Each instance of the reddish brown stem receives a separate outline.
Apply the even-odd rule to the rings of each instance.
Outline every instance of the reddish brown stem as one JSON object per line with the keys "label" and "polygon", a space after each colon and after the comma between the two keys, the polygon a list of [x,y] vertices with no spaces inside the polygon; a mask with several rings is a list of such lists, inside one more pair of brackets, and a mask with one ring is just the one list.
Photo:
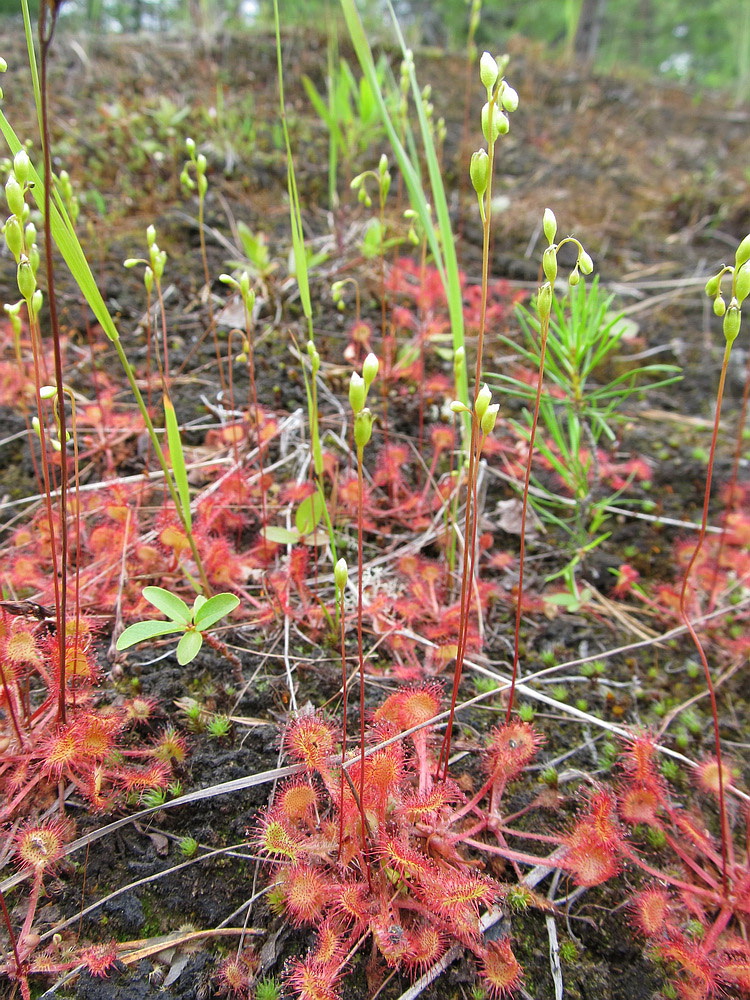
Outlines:
{"label": "reddish brown stem", "polygon": [[[59,6],[55,4],[41,3],[39,15],[40,60],[40,117],[42,133],[44,173],[44,214],[45,258],[50,325],[52,335],[59,424],[60,452],[60,484],[59,499],[60,521],[60,569],[59,592],[56,597],[57,637],[59,664],[57,719],[63,725],[66,720],[66,662],[67,565],[68,547],[67,514],[67,495],[68,475],[66,445],[66,425],[62,359],[53,265],[51,225],[51,187],[53,183],[48,108],[48,90],[47,73],[49,52],[54,34]],[[50,17],[49,26],[46,19],[49,13]]]}
{"label": "reddish brown stem", "polygon": [[710,701],[714,736],[714,744],[717,763],[718,787],[718,803],[721,827],[722,869],[723,891],[728,892],[728,859],[730,834],[726,807],[721,745],[716,695],[706,655],[696,631],[688,615],[687,602],[690,577],[704,542],[707,531],[709,506],[721,411],[726,375],[731,348],[731,341],[726,342],[716,399],[715,415],[708,462],[700,529],[697,544],[684,573],[680,595],[679,611],[681,620],[691,637],[702,664]]}
{"label": "reddish brown stem", "polygon": [[522,498],[519,556],[519,572],[517,589],[512,672],[506,716],[506,724],[511,721],[520,657],[520,631],[523,599],[526,529],[531,472],[536,432],[538,423],[543,383],[549,327],[549,314],[542,318],[540,333],[540,346],[537,388],[530,432]]}
{"label": "reddish brown stem", "polygon": [[359,670],[360,751],[359,802],[362,841],[368,881],[368,885],[372,891],[371,872],[366,850],[367,838],[367,824],[364,809],[365,745],[365,684],[363,638],[363,529],[364,486],[363,473],[363,447],[357,447],[358,504],[357,525],[358,543],[357,624],[357,635]]}

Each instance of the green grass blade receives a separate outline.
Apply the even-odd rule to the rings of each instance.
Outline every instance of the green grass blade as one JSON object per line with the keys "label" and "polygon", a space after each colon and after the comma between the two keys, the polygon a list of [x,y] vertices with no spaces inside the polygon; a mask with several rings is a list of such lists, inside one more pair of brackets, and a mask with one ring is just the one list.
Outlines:
{"label": "green grass blade", "polygon": [[166,394],[163,398],[167,436],[172,473],[180,501],[185,526],[188,530],[192,530],[192,520],[190,506],[190,497],[186,466],[181,437],[175,411],[170,399]]}
{"label": "green grass blade", "polygon": [[[340,0],[348,31],[363,73],[368,82],[406,186],[412,207],[416,211],[427,238],[429,247],[446,293],[451,323],[454,350],[464,345],[463,306],[457,260],[444,186],[426,117],[421,109],[421,96],[413,71],[411,73],[411,85],[417,107],[420,111],[420,123],[432,189],[432,200],[440,230],[439,235],[428,209],[429,200],[425,195],[419,174],[400,139],[389,112],[370,46],[354,0]],[[457,378],[456,397],[468,405],[468,383],[465,367]],[[408,52],[396,22],[397,35],[404,55]],[[468,414],[463,427],[468,428]]]}

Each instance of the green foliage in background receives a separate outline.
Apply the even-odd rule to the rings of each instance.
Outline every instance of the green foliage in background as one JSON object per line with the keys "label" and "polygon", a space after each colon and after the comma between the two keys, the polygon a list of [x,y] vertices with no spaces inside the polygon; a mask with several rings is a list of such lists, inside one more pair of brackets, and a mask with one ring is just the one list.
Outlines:
{"label": "green foliage in background", "polygon": [[[509,37],[519,35],[535,40],[570,57],[592,63],[602,69],[627,68],[675,78],[704,90],[707,86],[730,88],[737,100],[750,99],[750,5],[744,0],[707,0],[703,3],[686,4],[681,0],[514,0],[500,4],[484,4],[476,34],[477,46],[504,47]],[[165,30],[187,25],[201,29],[267,26],[273,22],[271,0],[259,0],[254,4],[231,0],[67,0],[61,21],[99,31]],[[465,0],[402,0],[394,5],[409,44],[465,48],[470,10]],[[329,0],[296,0],[281,10],[286,24],[311,25],[333,24],[337,16],[337,6]],[[374,0],[359,0],[358,9],[369,30],[383,24],[382,7]],[[0,0],[0,18],[18,14],[18,0]],[[32,14],[39,4],[31,3]]]}

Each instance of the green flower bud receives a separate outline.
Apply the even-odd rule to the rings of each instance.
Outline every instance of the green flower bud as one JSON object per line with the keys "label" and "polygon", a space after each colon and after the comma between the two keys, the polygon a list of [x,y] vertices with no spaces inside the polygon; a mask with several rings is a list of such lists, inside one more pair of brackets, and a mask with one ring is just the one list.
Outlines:
{"label": "green flower bud", "polygon": [[365,408],[356,413],[354,428],[354,440],[358,451],[362,450],[369,442],[371,438],[372,432],[373,417],[369,409]]}
{"label": "green flower bud", "polygon": [[591,257],[585,250],[581,250],[578,258],[577,265],[579,267],[582,274],[587,275],[591,274],[593,270],[593,262]]}
{"label": "green flower bud", "polygon": [[741,321],[741,314],[736,299],[732,299],[723,320],[723,330],[725,338],[728,344],[732,344],[739,332]]}
{"label": "green flower bud", "polygon": [[17,271],[17,282],[20,293],[27,302],[30,300],[36,289],[36,279],[30,262],[28,257],[22,257],[18,264]]}
{"label": "green flower bud", "polygon": [[45,385],[40,387],[39,395],[42,400],[48,400],[52,398],[57,395],[57,387],[54,385]]}
{"label": "green flower bud", "polygon": [[509,123],[507,118],[503,112],[498,108],[496,104],[487,102],[484,106],[481,114],[482,132],[488,144],[494,144],[499,136],[508,132],[509,128]]}
{"label": "green flower bud", "polygon": [[553,211],[546,207],[543,217],[543,232],[550,246],[554,243],[557,231],[557,225],[556,218]]}
{"label": "green flower bud", "polygon": [[208,187],[208,182],[205,174],[200,173],[198,176],[197,181],[199,197],[204,198]]}
{"label": "green flower bud", "polygon": [[713,304],[713,312],[717,317],[721,317],[725,315],[726,311],[726,306],[725,301],[720,294],[715,297]]}
{"label": "green flower bud", "polygon": [[367,392],[364,380],[358,373],[353,372],[351,376],[349,391],[349,401],[353,412],[356,416],[364,409],[366,400]]}
{"label": "green flower bud", "polygon": [[449,409],[450,408],[452,412],[457,414],[470,412],[466,406],[461,401],[455,400],[451,402]]}
{"label": "green flower bud", "polygon": [[499,97],[502,108],[507,112],[511,113],[517,110],[519,102],[519,98],[515,89],[505,84],[501,89]]}
{"label": "green flower bud", "polygon": [[483,435],[487,435],[491,433],[494,428],[499,408],[499,404],[496,403],[489,406],[481,419],[481,430]]}
{"label": "green flower bud", "polygon": [[336,562],[334,569],[334,579],[336,587],[340,593],[343,593],[347,585],[348,579],[348,568],[346,560],[342,557]]}
{"label": "green flower bud", "polygon": [[750,259],[750,233],[740,242],[735,255],[735,267],[739,268]]}
{"label": "green flower bud", "polygon": [[536,304],[536,308],[539,316],[542,321],[548,320],[551,314],[552,296],[552,288],[551,283],[547,282],[540,287],[537,297]]}
{"label": "green flower bud", "polygon": [[368,392],[371,385],[378,373],[379,365],[378,359],[374,353],[368,353],[363,363],[362,374],[365,386],[365,391]]}
{"label": "green flower bud", "polygon": [[155,226],[151,224],[147,227],[146,234],[146,240],[147,246],[151,247],[155,243],[156,239],[156,233]]}
{"label": "green flower bud", "polygon": [[191,158],[193,158],[195,154],[196,150],[196,145],[194,140],[189,136],[185,141],[185,147],[186,151]]}
{"label": "green flower bud", "polygon": [[37,230],[35,225],[31,221],[25,226],[24,233],[24,238],[27,246],[31,246],[35,244],[37,240]]}
{"label": "green flower bud", "polygon": [[479,198],[481,199],[487,188],[489,181],[489,157],[486,150],[480,149],[472,154],[470,164],[470,178],[473,186]]}
{"label": "green flower bud", "polygon": [[8,65],[6,60],[2,57],[0,57],[0,73],[3,73],[7,71],[7,69]]}
{"label": "green flower bud", "polygon": [[28,248],[28,258],[32,271],[35,276],[38,272],[40,264],[40,257],[38,248],[35,244]]}
{"label": "green flower bud", "polygon": [[148,294],[152,292],[154,280],[154,273],[151,267],[147,266],[145,270],[143,279],[145,288]]}
{"label": "green flower bud", "polygon": [[199,175],[205,174],[207,169],[207,160],[205,155],[201,153],[197,156],[196,161],[196,169]]}
{"label": "green flower bud", "polygon": [[553,285],[556,280],[558,269],[556,252],[557,248],[554,244],[545,249],[543,255],[542,262],[544,273],[549,283]]}
{"label": "green flower bud", "polygon": [[[243,299],[247,301],[251,295],[250,282],[250,277],[248,271],[243,271],[240,275],[239,281],[238,283],[240,292]],[[254,293],[251,294],[254,300]]]}
{"label": "green flower bud", "polygon": [[195,183],[192,179],[189,173],[186,165],[180,174],[179,179],[182,187],[186,189],[186,191],[192,191],[195,187]]}
{"label": "green flower bud", "polygon": [[718,273],[707,280],[705,287],[705,294],[711,298],[715,297],[719,291],[720,281],[720,276]]}
{"label": "green flower bud", "polygon": [[5,189],[6,200],[11,213],[20,219],[23,217],[24,205],[24,198],[23,189],[21,185],[12,173],[6,182]]}
{"label": "green flower bud", "polygon": [[30,172],[30,161],[27,152],[22,149],[15,155],[13,165],[13,171],[18,182],[23,186],[27,183]]}
{"label": "green flower bud", "polygon": [[7,220],[4,229],[5,240],[8,247],[15,260],[18,261],[23,250],[24,245],[23,234],[19,220],[16,215],[11,215]]}
{"label": "green flower bud", "polygon": [[388,172],[388,159],[385,153],[381,154],[379,161],[378,171],[381,178],[385,176]]}
{"label": "green flower bud", "polygon": [[735,271],[734,280],[735,296],[740,306],[750,293],[750,258],[739,269]]}
{"label": "green flower bud", "polygon": [[492,395],[488,386],[484,384],[478,393],[477,396],[474,408],[477,418],[481,422],[482,419],[491,401]]}
{"label": "green flower bud", "polygon": [[41,311],[43,303],[43,294],[40,289],[36,289],[33,294],[31,300],[31,312],[33,317],[36,318]]}
{"label": "green flower bud", "polygon": [[153,268],[156,277],[160,280],[163,275],[167,259],[167,255],[166,251],[160,250],[155,254]]}
{"label": "green flower bud", "polygon": [[480,58],[480,79],[483,85],[489,92],[493,89],[499,77],[499,69],[496,60],[489,52],[485,51]]}
{"label": "green flower bud", "polygon": [[578,284],[580,280],[580,276],[577,264],[570,273],[568,278],[568,282],[569,286],[574,287]]}
{"label": "green flower bud", "polygon": [[22,300],[20,300],[14,304],[5,304],[4,309],[10,320],[13,336],[16,337],[20,336],[21,332],[21,328],[20,309],[22,304]]}

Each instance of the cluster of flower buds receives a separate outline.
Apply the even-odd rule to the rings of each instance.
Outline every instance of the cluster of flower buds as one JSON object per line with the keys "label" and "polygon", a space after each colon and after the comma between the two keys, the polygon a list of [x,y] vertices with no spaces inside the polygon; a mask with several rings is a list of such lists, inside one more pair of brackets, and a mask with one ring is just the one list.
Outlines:
{"label": "cluster of flower buds", "polygon": [[141,264],[145,264],[144,283],[146,290],[150,295],[155,279],[159,284],[162,278],[167,259],[166,251],[161,250],[156,242],[156,232],[153,224],[147,227],[146,237],[149,253],[148,260],[140,258],[129,258],[124,261],[124,267],[131,268]]}
{"label": "cluster of flower buds", "polygon": [[[750,293],[750,233],[740,243],[736,252],[734,266],[726,265],[706,283],[705,290],[707,295],[713,299],[713,310],[716,315],[723,318],[723,330],[726,341],[731,345],[739,333],[741,321],[741,306]],[[731,295],[728,307],[721,291],[721,283],[725,274],[730,274],[732,278]]]}
{"label": "cluster of flower buds", "polygon": [[366,407],[367,395],[371,385],[378,373],[379,362],[375,354],[369,353],[363,362],[362,375],[352,372],[349,389],[349,400],[354,416],[354,439],[358,452],[362,451],[371,438],[372,432],[373,417],[371,411]]}
{"label": "cluster of flower buds", "polygon": [[548,244],[542,256],[542,265],[546,280],[540,289],[537,299],[537,311],[542,319],[548,319],[550,314],[554,287],[558,272],[558,252],[564,245],[569,243],[574,245],[578,251],[575,265],[568,277],[568,284],[572,287],[578,284],[581,274],[588,275],[593,272],[593,261],[580,242],[575,237],[567,237],[556,244],[557,224],[555,216],[551,209],[547,208],[544,213],[543,220],[543,231]]}
{"label": "cluster of flower buds", "polygon": [[3,230],[6,244],[17,264],[17,282],[19,291],[32,318],[36,318],[41,310],[43,298],[41,290],[37,288],[36,276],[39,268],[40,258],[36,242],[37,230],[30,218],[30,209],[26,201],[25,196],[31,185],[31,164],[26,150],[20,150],[14,157],[12,168],[5,185],[5,195],[10,214],[5,223]]}
{"label": "cluster of flower buds", "polygon": [[381,154],[377,170],[367,170],[354,177],[350,185],[351,189],[358,192],[358,200],[369,208],[373,203],[367,188],[367,179],[374,179],[377,186],[380,205],[384,204],[391,186],[391,176],[388,166],[388,160],[386,154]]}
{"label": "cluster of flower buds", "polygon": [[[485,51],[480,60],[480,79],[486,90],[487,99],[481,111],[481,128],[489,150],[493,149],[498,138],[509,131],[509,120],[508,115],[518,108],[518,93],[505,82],[503,75],[510,58],[506,54],[497,60],[489,53]],[[470,165],[470,179],[478,198],[483,219],[485,215],[484,197],[489,185],[491,168],[491,157],[489,152],[483,148],[472,154]]]}
{"label": "cluster of flower buds", "polygon": [[[204,154],[197,154],[195,141],[191,138],[186,138],[185,146],[189,159],[184,165],[180,175],[180,182],[187,191],[193,191],[197,185],[199,197],[202,201],[206,193],[208,184],[206,175],[207,161]],[[194,170],[197,177],[195,182],[191,175],[191,166]]]}
{"label": "cluster of flower buds", "polygon": [[[42,400],[52,400],[54,409],[55,420],[59,437],[50,439],[50,443],[54,450],[60,452],[62,448],[60,437],[62,428],[59,410],[59,395],[56,385],[45,385],[40,388],[39,395]],[[41,429],[39,420],[37,416],[32,416],[32,427],[37,436],[42,439]],[[75,410],[75,398],[71,389],[63,385],[63,392],[69,395],[74,412]],[[66,430],[65,435],[66,442],[71,440],[71,435],[70,431]]]}
{"label": "cluster of flower buds", "polygon": [[[483,437],[489,435],[494,429],[499,408],[499,404],[491,402],[492,394],[488,386],[483,384],[477,395],[474,405],[474,416],[476,424]],[[451,402],[451,410],[455,413],[471,413],[470,409],[458,400]]]}

